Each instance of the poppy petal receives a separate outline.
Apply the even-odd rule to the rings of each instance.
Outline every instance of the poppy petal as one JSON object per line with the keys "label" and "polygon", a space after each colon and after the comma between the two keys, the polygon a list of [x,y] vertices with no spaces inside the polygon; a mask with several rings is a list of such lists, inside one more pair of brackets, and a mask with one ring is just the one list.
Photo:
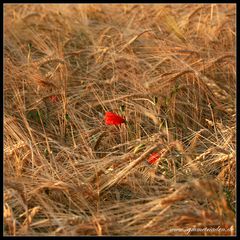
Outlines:
{"label": "poppy petal", "polygon": [[147,163],[154,164],[155,164],[160,157],[160,155],[156,152],[155,152],[151,154],[147,161],[149,162]]}
{"label": "poppy petal", "polygon": [[114,113],[110,112],[106,112],[105,115],[105,123],[108,125],[117,125],[121,124],[125,122],[125,119],[118,115]]}

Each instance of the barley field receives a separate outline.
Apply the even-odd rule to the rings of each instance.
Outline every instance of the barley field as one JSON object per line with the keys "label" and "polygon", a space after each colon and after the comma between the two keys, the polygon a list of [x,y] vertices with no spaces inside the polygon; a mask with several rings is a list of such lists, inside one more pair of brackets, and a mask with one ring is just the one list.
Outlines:
{"label": "barley field", "polygon": [[236,229],[236,21],[236,4],[46,4],[4,4],[4,160],[3,178],[4,196],[4,235],[25,236],[117,236],[137,236],[236,235]]}

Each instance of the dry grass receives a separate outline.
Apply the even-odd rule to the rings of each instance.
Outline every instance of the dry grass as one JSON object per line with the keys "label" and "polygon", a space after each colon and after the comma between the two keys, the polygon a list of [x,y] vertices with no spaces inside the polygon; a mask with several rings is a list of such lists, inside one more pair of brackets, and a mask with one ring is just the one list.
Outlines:
{"label": "dry grass", "polygon": [[[230,4],[126,5],[4,5],[4,235],[211,235],[235,235],[236,166],[235,143],[236,51],[236,5]],[[105,125],[103,118],[105,111],[111,111],[124,115],[128,123],[119,127]],[[162,153],[157,165],[149,165],[146,160],[153,151]],[[57,96],[58,101],[50,102],[51,95]]]}

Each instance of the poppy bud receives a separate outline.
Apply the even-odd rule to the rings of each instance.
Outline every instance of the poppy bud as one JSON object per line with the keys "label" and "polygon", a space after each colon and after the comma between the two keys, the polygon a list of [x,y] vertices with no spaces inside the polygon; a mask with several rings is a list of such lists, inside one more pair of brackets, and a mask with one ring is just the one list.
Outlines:
{"label": "poppy bud", "polygon": [[58,101],[58,97],[55,95],[53,95],[49,97],[51,102],[54,103],[56,103]]}

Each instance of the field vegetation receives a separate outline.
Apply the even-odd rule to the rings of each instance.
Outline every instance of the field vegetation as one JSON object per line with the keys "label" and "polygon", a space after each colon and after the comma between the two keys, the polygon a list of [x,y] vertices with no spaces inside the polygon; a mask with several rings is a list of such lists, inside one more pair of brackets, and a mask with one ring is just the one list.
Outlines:
{"label": "field vegetation", "polygon": [[[56,236],[95,235],[235,235],[236,185],[236,17],[236,4],[230,4],[76,4],[4,4],[4,224],[4,235]],[[116,113],[127,121],[118,125],[107,125],[104,118],[106,112]],[[153,154],[158,157],[149,161]]]}

